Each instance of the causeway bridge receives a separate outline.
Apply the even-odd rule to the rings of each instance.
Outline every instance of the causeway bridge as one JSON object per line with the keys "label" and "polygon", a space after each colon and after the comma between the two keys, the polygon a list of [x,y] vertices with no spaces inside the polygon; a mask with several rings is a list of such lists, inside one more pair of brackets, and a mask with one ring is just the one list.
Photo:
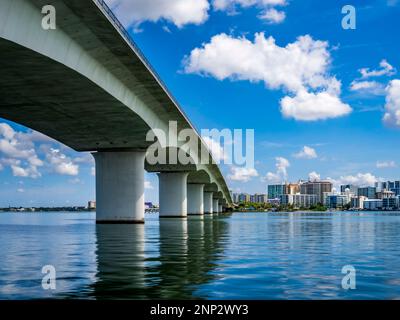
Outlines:
{"label": "causeway bridge", "polygon": [[[101,223],[144,223],[144,171],[159,173],[159,192],[160,218],[218,213],[231,206],[232,202],[226,182],[217,164],[211,162],[207,164],[149,164],[145,156],[149,147],[153,142],[146,141],[146,133],[156,128],[168,133],[170,121],[176,121],[178,130],[195,129],[176,101],[120,23],[103,0],[0,0],[0,117],[13,121],[40,132],[80,152],[92,152],[95,159],[96,173],[96,197],[97,205],[96,222]],[[56,8],[56,29],[45,30],[42,26],[42,7],[50,4]],[[181,150],[183,142],[170,142],[165,148]],[[200,145],[205,145],[197,133]]]}

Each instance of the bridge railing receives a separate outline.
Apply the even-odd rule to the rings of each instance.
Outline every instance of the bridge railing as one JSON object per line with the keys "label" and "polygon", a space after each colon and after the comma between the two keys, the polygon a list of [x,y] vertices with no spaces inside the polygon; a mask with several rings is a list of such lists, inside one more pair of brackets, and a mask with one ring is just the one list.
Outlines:
{"label": "bridge railing", "polygon": [[128,32],[119,20],[111,9],[104,0],[93,0],[97,5],[103,9],[103,10],[111,20],[113,24],[119,31],[128,43],[153,75],[162,87],[167,94],[182,113],[185,117],[189,123],[190,123],[185,113],[179,107],[177,101],[169,90],[165,83],[157,72],[152,66],[148,59],[145,56],[141,50],[137,45]]}

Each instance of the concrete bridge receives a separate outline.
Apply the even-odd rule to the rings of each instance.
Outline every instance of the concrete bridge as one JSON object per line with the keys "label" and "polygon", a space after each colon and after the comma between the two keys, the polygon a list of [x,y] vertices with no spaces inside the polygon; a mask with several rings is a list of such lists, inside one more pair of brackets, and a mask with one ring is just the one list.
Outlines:
{"label": "concrete bridge", "polygon": [[[151,165],[145,160],[146,151],[153,142],[145,141],[148,130],[156,128],[168,133],[170,121],[176,121],[178,130],[194,128],[171,94],[103,0],[0,0],[0,116],[38,131],[61,142],[77,151],[89,151],[93,153],[96,165],[97,223],[144,223],[144,171],[159,173],[160,217],[184,217],[190,214],[203,214],[220,212],[233,204],[226,183],[217,165],[212,163],[206,164],[195,163],[184,165],[166,163]],[[46,30],[42,28],[42,8],[46,5],[53,5],[56,9],[56,30]],[[182,141],[165,146],[169,149],[182,150]],[[197,136],[201,145],[205,143]]]}

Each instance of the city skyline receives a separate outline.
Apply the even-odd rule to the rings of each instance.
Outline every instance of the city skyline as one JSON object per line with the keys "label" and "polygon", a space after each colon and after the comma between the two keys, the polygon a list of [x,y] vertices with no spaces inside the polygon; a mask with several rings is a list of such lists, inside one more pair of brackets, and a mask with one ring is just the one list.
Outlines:
{"label": "city skyline", "polygon": [[[398,23],[399,4],[395,1],[353,1],[357,11],[357,30],[345,30],[341,29],[341,2],[334,3],[288,2],[283,6],[241,5],[233,0],[231,6],[219,6],[204,0],[203,6],[190,8],[191,12],[182,15],[163,7],[155,16],[149,17],[144,7],[131,17],[124,15],[125,1],[108,1],[133,38],[153,65],[197,128],[255,129],[255,168],[251,170],[238,170],[233,166],[221,166],[231,190],[254,193],[265,189],[266,184],[282,180],[295,181],[308,176],[330,178],[338,184],[357,183],[368,184],[400,176],[398,159],[400,153],[393,147],[397,142],[399,133],[392,111],[400,107],[397,100],[400,63],[397,53],[400,46],[395,40]],[[77,153],[70,149],[16,124],[1,119],[0,140],[0,206],[81,205],[95,198],[93,163],[90,155]],[[300,51],[298,59],[315,57],[315,73],[309,74],[303,69],[280,63],[279,54],[292,58]],[[156,174],[146,174],[146,200],[158,204],[158,180]],[[269,61],[254,63],[250,56],[267,57]],[[213,52],[217,52],[221,60],[206,59]],[[280,79],[279,74],[293,74],[292,80]],[[315,112],[309,108],[310,104],[323,106]],[[251,67],[247,70],[240,67],[243,60]],[[261,43],[267,46],[272,53],[263,52]],[[311,79],[321,79],[314,89]],[[384,27],[374,21],[385,19]],[[240,61],[234,58],[247,51]],[[308,48],[305,53],[300,50],[304,45]],[[272,8],[281,14],[272,15]]]}

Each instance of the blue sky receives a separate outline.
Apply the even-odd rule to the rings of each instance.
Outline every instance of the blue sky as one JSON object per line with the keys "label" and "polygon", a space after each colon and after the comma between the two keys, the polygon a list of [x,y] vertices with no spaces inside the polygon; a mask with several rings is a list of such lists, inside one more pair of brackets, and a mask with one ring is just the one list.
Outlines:
{"label": "blue sky", "polygon": [[[400,45],[398,36],[400,5],[396,0],[357,1],[265,0],[197,0],[145,1],[109,0],[110,5],[129,30],[133,38],[174,95],[197,129],[255,129],[255,170],[235,175],[232,166],[224,165],[222,169],[232,190],[252,193],[265,192],[267,183],[311,177],[330,178],[337,184],[351,182],[363,185],[382,179],[400,179],[398,142],[400,135],[400,81]],[[0,207],[11,205],[83,205],[95,196],[93,166],[91,155],[83,155],[10,122],[1,120],[0,140]],[[344,30],[341,25],[342,17],[341,8],[349,3],[356,8],[356,30]],[[147,173],[146,200],[158,203],[157,176]],[[17,146],[17,150],[10,150],[10,145]],[[17,155],[11,151],[26,151]]]}

